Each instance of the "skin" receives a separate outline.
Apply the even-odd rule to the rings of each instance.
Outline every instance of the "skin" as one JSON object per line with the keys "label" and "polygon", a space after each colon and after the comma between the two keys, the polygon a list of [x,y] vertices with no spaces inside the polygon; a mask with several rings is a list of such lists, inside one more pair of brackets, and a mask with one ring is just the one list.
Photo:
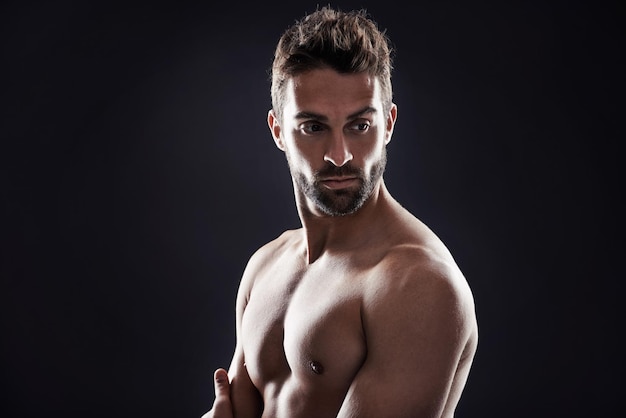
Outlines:
{"label": "skin", "polygon": [[[471,290],[447,248],[429,228],[402,207],[390,194],[381,175],[387,145],[391,139],[397,115],[395,104],[387,113],[383,110],[378,79],[366,74],[340,74],[331,69],[318,69],[296,76],[288,83],[282,122],[270,111],[267,119],[276,146],[286,154],[294,184],[295,197],[302,228],[286,232],[257,251],[249,261],[242,278],[237,299],[237,345],[228,374],[222,369],[215,372],[216,403],[204,418],[257,417],[452,417],[467,379],[477,345],[477,327]],[[360,187],[366,194],[361,207],[350,207]],[[319,183],[313,181],[317,172],[327,173],[318,177]]]}

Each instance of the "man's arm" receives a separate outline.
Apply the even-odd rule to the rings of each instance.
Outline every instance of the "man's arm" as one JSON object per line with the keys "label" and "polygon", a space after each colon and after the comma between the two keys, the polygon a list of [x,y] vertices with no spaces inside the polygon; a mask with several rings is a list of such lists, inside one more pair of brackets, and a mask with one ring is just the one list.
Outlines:
{"label": "man's arm", "polygon": [[242,344],[242,333],[241,326],[244,312],[247,305],[254,281],[256,275],[261,263],[263,250],[259,249],[250,259],[244,271],[238,290],[236,302],[236,331],[237,343],[228,373],[231,379],[230,386],[230,394],[235,418],[259,418],[262,414],[263,404],[262,397],[252,382],[245,366],[245,359]]}
{"label": "man's arm", "polygon": [[[363,323],[368,351],[366,360],[353,380],[337,418],[395,417],[451,417],[464,385],[476,347],[476,327],[472,295],[462,275],[456,268],[440,263],[429,262],[413,268],[407,273],[398,274],[399,269],[391,268],[389,276],[373,287],[363,302]],[[467,362],[464,368],[459,366],[463,361]]]}
{"label": "man's arm", "polygon": [[[227,375],[223,369],[217,369],[215,376],[215,399],[213,408],[201,418],[258,418],[262,415],[263,407],[262,397],[252,382],[246,369],[241,334],[241,324],[243,316],[253,284],[255,273],[259,266],[259,252],[252,256],[246,267],[239,286],[236,302],[236,334],[237,342],[233,357]],[[227,381],[230,376],[230,382]],[[222,379],[221,383],[218,378]]]}
{"label": "man's arm", "polygon": [[239,343],[230,366],[228,374],[231,378],[230,385],[230,397],[235,418],[258,418],[262,415],[263,403],[261,396],[257,389],[251,381],[245,366],[243,353]]}

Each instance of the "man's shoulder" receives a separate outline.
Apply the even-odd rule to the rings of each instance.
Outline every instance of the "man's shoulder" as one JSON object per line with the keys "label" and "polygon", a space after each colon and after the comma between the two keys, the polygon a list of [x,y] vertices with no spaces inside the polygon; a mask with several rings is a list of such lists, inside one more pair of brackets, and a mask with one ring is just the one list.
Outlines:
{"label": "man's shoulder", "polygon": [[387,286],[392,283],[402,283],[408,285],[420,286],[431,280],[448,281],[464,280],[463,276],[453,257],[442,244],[426,242],[408,242],[392,246],[387,249],[373,270],[377,278],[384,278],[381,283]]}
{"label": "man's shoulder", "polygon": [[246,274],[256,274],[270,264],[275,262],[278,258],[284,256],[301,242],[301,229],[297,229],[293,230],[286,230],[277,237],[263,245],[254,252],[248,261],[246,268]]}
{"label": "man's shoulder", "polygon": [[[463,344],[475,341],[477,329],[473,294],[462,272],[451,257],[443,255],[431,247],[422,245],[405,245],[392,248],[371,272],[363,291],[363,314],[365,322],[366,333],[372,330],[390,327],[401,333],[406,331],[406,327],[418,329],[438,329],[455,330],[453,335]],[[415,333],[416,339],[421,333]]]}
{"label": "man's shoulder", "polygon": [[432,303],[431,308],[447,309],[454,307],[471,316],[474,308],[473,296],[467,280],[452,256],[442,243],[435,240],[431,242],[409,243],[394,246],[388,249],[385,254],[372,270],[365,291],[366,302],[376,305],[383,304],[399,307],[404,304],[403,309],[419,311]]}
{"label": "man's shoulder", "polygon": [[302,240],[301,229],[295,229],[293,230],[287,230],[283,232],[277,237],[258,248],[251,257],[251,260],[263,261],[269,258],[273,259],[277,256],[282,254],[299,244]]}

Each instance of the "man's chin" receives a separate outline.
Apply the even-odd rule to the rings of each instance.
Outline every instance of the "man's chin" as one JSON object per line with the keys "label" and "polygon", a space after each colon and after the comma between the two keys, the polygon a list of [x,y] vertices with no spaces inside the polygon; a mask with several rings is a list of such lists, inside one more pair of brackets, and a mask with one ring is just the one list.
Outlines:
{"label": "man's chin", "polygon": [[316,202],[319,209],[324,213],[330,216],[344,216],[352,214],[359,210],[362,206],[364,202],[358,192],[345,190],[337,191],[330,196],[326,193],[319,198]]}

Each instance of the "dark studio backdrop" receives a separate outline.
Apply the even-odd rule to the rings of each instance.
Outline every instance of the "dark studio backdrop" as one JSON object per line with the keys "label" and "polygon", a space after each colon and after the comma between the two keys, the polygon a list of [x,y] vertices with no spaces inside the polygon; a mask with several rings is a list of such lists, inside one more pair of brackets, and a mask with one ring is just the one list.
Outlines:
{"label": "dark studio backdrop", "polygon": [[[212,370],[228,365],[234,345],[234,299],[239,279],[251,252],[286,229],[299,227],[286,161],[273,143],[265,122],[270,103],[268,73],[276,40],[288,25],[316,7],[315,2],[255,3],[176,2],[172,3],[56,2],[4,2],[0,5],[2,69],[1,147],[0,370],[0,415],[7,417],[199,417],[213,402]],[[451,249],[474,291],[480,331],[479,350],[456,416],[461,417],[614,417],[620,409],[624,357],[617,338],[623,333],[623,268],[619,263],[623,249],[617,206],[623,193],[617,143],[623,140],[621,13],[616,2],[441,2],[346,1],[331,3],[344,9],[365,7],[396,44],[394,85],[399,114],[385,178],[392,195],[439,234]]]}

